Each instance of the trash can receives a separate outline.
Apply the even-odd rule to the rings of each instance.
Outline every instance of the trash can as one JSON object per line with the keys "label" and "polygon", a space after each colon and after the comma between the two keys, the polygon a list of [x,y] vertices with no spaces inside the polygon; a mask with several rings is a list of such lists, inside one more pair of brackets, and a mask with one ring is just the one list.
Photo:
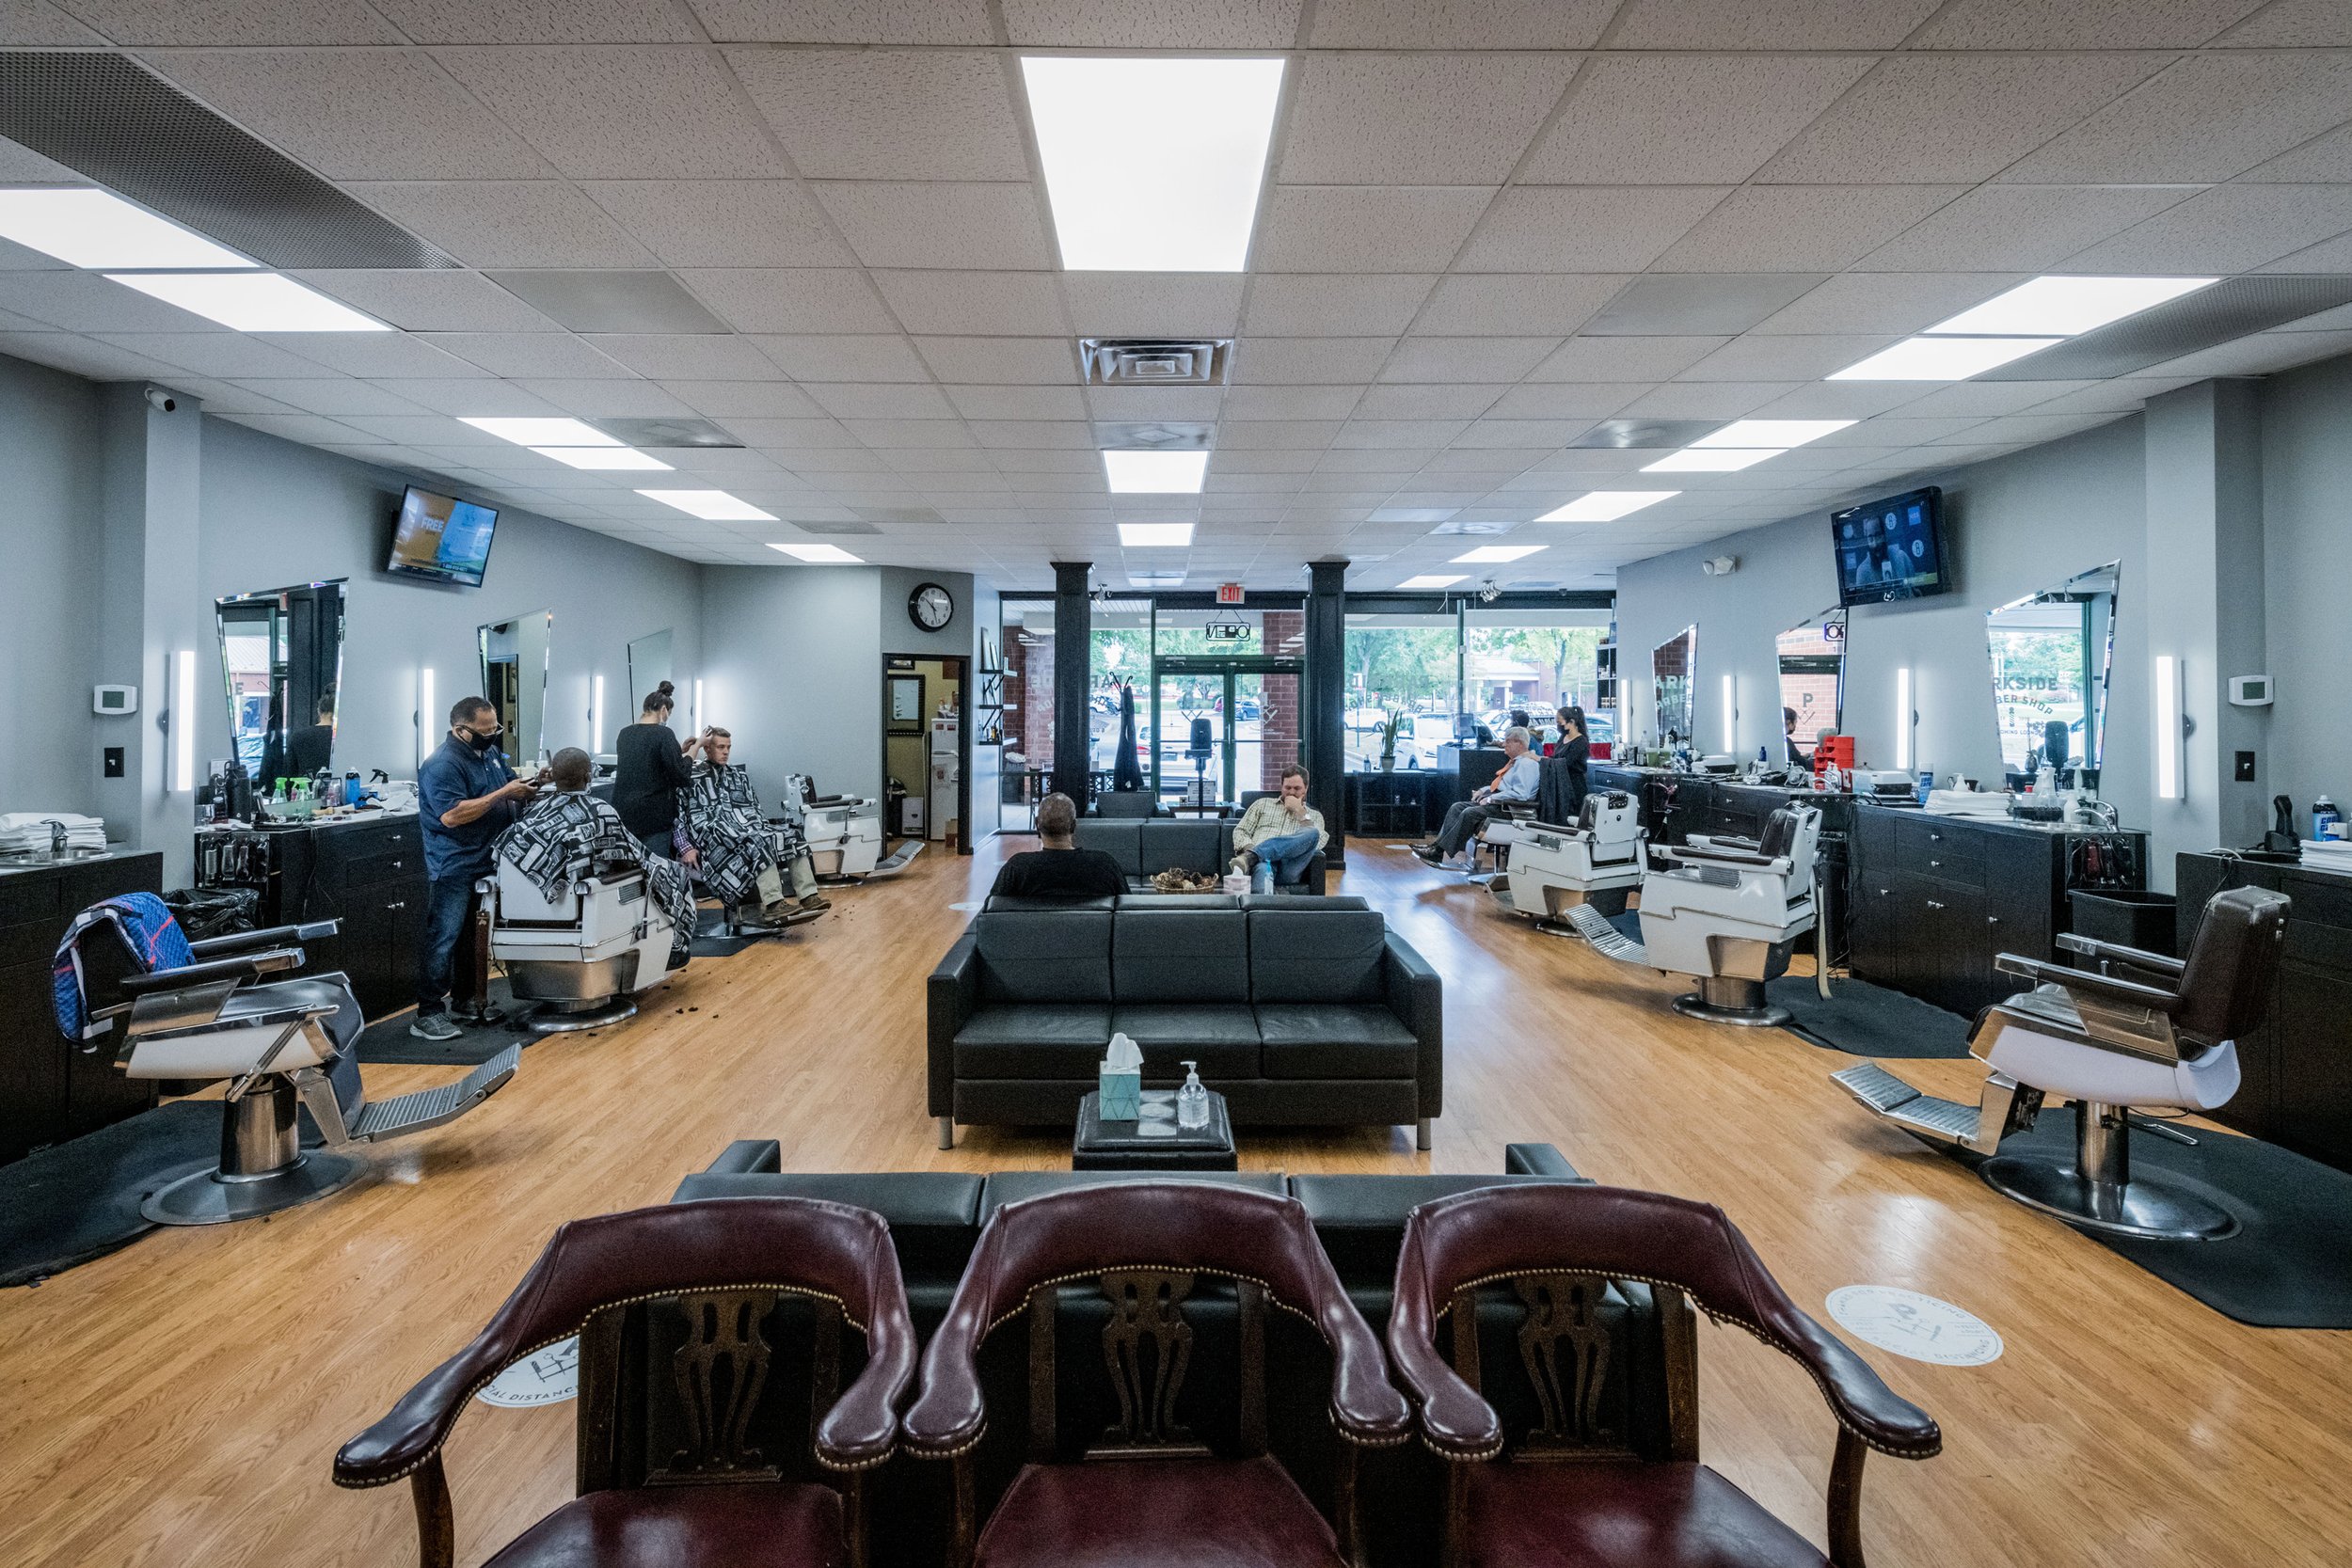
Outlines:
{"label": "trash can", "polygon": [[[2074,890],[2069,893],[2074,933],[2102,942],[2174,958],[2176,901],[2173,894],[2122,890]],[[2096,962],[2081,955],[2074,955],[2076,967],[2092,968]]]}
{"label": "trash can", "polygon": [[163,895],[166,904],[190,942],[255,929],[260,893],[250,888],[178,889]]}

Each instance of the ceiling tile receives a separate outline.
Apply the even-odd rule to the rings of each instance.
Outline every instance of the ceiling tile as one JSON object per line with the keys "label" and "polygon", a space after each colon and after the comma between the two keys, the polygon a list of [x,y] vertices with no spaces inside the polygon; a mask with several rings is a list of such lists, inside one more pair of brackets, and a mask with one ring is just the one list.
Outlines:
{"label": "ceiling tile", "polygon": [[1755,56],[1612,55],[1597,57],[1581,73],[1563,109],[1518,173],[1526,182],[1567,184],[1730,184],[1744,181],[1871,68],[1868,55]]}
{"label": "ceiling tile", "polygon": [[1454,384],[1375,384],[1366,389],[1353,412],[1362,420],[1470,420],[1486,412],[1508,388],[1502,382],[1466,383]]}
{"label": "ceiling tile", "polygon": [[1264,420],[1227,422],[1219,429],[1219,449],[1308,451],[1319,451],[1327,446],[1342,425],[1339,420]]}
{"label": "ceiling tile", "polygon": [[571,333],[460,333],[422,335],[421,341],[501,376],[596,379],[632,377],[632,372]]}
{"label": "ceiling tile", "polygon": [[1951,0],[1909,44],[1923,49],[2045,50],[2193,48],[2210,40],[2263,6],[2265,0]]}
{"label": "ceiling tile", "polygon": [[968,420],[999,421],[1083,420],[1088,417],[1086,402],[1079,389],[1072,386],[946,386],[945,393],[957,413]]}
{"label": "ceiling tile", "polygon": [[1029,174],[1004,60],[981,51],[809,51],[730,50],[726,59],[803,176],[818,180],[896,181],[1028,181]]}
{"label": "ceiling tile", "polygon": [[1647,382],[1528,384],[1508,389],[1487,412],[1489,418],[1575,420],[1602,420],[1617,413],[1648,388]]}
{"label": "ceiling tile", "polygon": [[2006,182],[2174,182],[2226,180],[2352,118],[2352,55],[2323,53],[2262,53],[2223,51],[2189,55],[2012,166],[2001,178]]}
{"label": "ceiling tile", "polygon": [[903,337],[893,334],[854,335],[761,335],[751,341],[789,376],[801,382],[922,382],[931,380],[930,372]]}
{"label": "ceiling tile", "polygon": [[898,419],[860,419],[842,420],[843,426],[866,446],[876,449],[972,447],[977,445],[961,422],[954,420]]}
{"label": "ceiling tile", "polygon": [[419,182],[352,182],[350,194],[474,267],[631,267],[651,265],[654,259],[574,186],[559,181],[470,181]]}
{"label": "ceiling tile", "polygon": [[586,182],[580,188],[666,265],[677,267],[836,267],[852,265],[854,259],[835,235],[822,212],[802,188],[786,181],[680,181]]}
{"label": "ceiling tile", "polygon": [[[1070,329],[1053,277],[1043,273],[939,271],[877,272],[871,276],[907,332],[921,335],[1025,336],[1068,334]],[[985,377],[948,376],[943,372],[943,379],[977,380]]]}
{"label": "ceiling tile", "polygon": [[[2332,357],[2352,350],[2352,330],[2326,332],[2263,332],[2147,369],[2150,376],[2228,376],[2269,373],[2324,358]],[[2037,440],[2052,438],[2022,426],[2026,431],[2024,438]]]}
{"label": "ceiling tile", "polygon": [[335,420],[309,414],[283,415],[228,413],[220,417],[250,428],[292,441],[307,443],[331,442],[354,442],[362,439],[358,432]]}
{"label": "ceiling tile", "polygon": [[1440,278],[1415,324],[1422,333],[1455,335],[1566,334],[1576,330],[1627,282],[1623,274],[1458,274]]}
{"label": "ceiling tile", "polygon": [[640,46],[625,49],[560,47],[437,50],[437,59],[566,175],[578,179],[776,178],[788,172],[764,127],[736,93],[729,74],[712,52],[698,48]]}
{"label": "ceiling tile", "polygon": [[1009,420],[966,420],[973,436],[984,447],[1038,452],[1057,449],[1085,454],[1083,468],[1026,471],[1077,471],[1099,472],[1100,467],[1090,426],[1083,420],[1012,419]]}
{"label": "ceiling tile", "polygon": [[1252,264],[1259,272],[1433,272],[1447,267],[1495,193],[1491,187],[1286,186],[1275,190],[1260,230]]}
{"label": "ceiling tile", "polygon": [[1657,260],[1659,270],[1676,272],[1782,271],[1835,271],[1847,266],[1963,193],[1957,185],[1746,186],[1735,192]]}
{"label": "ceiling tile", "polygon": [[1665,384],[1629,404],[1623,411],[1627,418],[1666,420],[1738,419],[1795,388],[1796,381],[1762,382],[1751,381],[1683,381]]}
{"label": "ceiling tile", "polygon": [[1872,270],[1946,272],[1972,271],[2039,272],[2197,193],[2197,185],[2128,187],[1992,185],[1965,194],[1868,255],[1862,263]]}
{"label": "ceiling tile", "polygon": [[784,373],[748,340],[740,337],[694,334],[593,334],[584,340],[596,349],[641,374],[662,381],[743,381],[784,380]]}
{"label": "ceiling tile", "polygon": [[2081,274],[2232,273],[2249,270],[2352,229],[2352,184],[2302,185],[2237,183],[2211,188],[2106,241],[2069,258],[2060,270]]}
{"label": "ceiling tile", "polygon": [[1794,419],[1867,419],[1908,404],[1922,396],[1933,384],[1889,382],[1820,382],[1808,383],[1751,411],[1760,417]]}
{"label": "ceiling tile", "polygon": [[1517,452],[1529,456],[1556,448],[1584,433],[1592,425],[1589,420],[1528,420],[1489,417],[1472,421],[1454,442],[1455,448],[1480,451],[1481,456],[1473,461],[1483,465],[1495,461],[1496,452]]}
{"label": "ceiling tile", "polygon": [[1518,381],[1560,344],[1556,337],[1536,338],[1501,337],[1408,337],[1403,340],[1378,374],[1382,382],[1419,383]]}
{"label": "ceiling tile", "polygon": [[985,45],[994,41],[985,0],[689,0],[691,8],[714,40],[724,42]]}
{"label": "ceiling tile", "polygon": [[1795,381],[1820,379],[1858,361],[1899,340],[1899,336],[1842,334],[1822,336],[1775,337],[1751,335],[1739,338],[1679,372],[1679,380],[1743,382],[1776,379]]}
{"label": "ceiling tile", "polygon": [[1084,393],[1091,416],[1095,420],[1143,423],[1185,423],[1212,421],[1217,418],[1225,388],[1214,387],[1089,387]]}
{"label": "ceiling tile", "polygon": [[12,313],[64,329],[79,331],[226,333],[227,328],[90,272],[71,270],[12,271],[5,277],[5,305]]}
{"label": "ceiling tile", "polygon": [[1361,388],[1352,385],[1298,385],[1295,386],[1248,386],[1229,388],[1222,411],[1225,421],[1247,420],[1343,420],[1358,403]]}
{"label": "ceiling tile", "polygon": [[1232,378],[1237,384],[1345,384],[1370,381],[1396,341],[1393,338],[1265,338],[1248,340],[1237,346]]}
{"label": "ceiling tile", "polygon": [[1307,43],[1315,48],[1422,50],[1428,49],[1502,50],[1585,49],[1597,43],[1618,0],[1318,0]]}
{"label": "ceiling tile", "polygon": [[1182,6],[1166,5],[1163,0],[1002,0],[1006,27],[1011,44],[1071,48],[1257,50],[1287,49],[1295,40],[1303,0],[1192,0]]}
{"label": "ceiling tile", "polygon": [[499,333],[561,331],[556,324],[499,285],[471,271],[307,271],[291,275],[309,285],[350,304],[396,327],[413,331],[490,332]]}
{"label": "ceiling tile", "polygon": [[74,46],[99,44],[106,41],[98,34],[75,22],[48,0],[16,0],[0,12],[0,42],[9,46]]}
{"label": "ceiling tile", "polygon": [[1546,382],[1597,383],[1606,382],[1656,382],[1670,378],[1730,341],[1719,336],[1572,338],[1529,374],[1531,380]]}
{"label": "ceiling tile", "polygon": [[1768,273],[1723,274],[1651,274],[1634,279],[1581,326],[1587,336],[1711,335],[1743,332],[1825,279],[1820,273]]}
{"label": "ceiling tile", "polygon": [[1052,264],[1034,189],[1028,183],[830,182],[812,187],[861,261],[872,268],[1044,269]]}
{"label": "ceiling tile", "polygon": [[[502,417],[551,415],[562,411],[516,383],[486,376],[463,379],[418,379],[402,381],[398,388],[401,395],[429,410],[455,417]],[[444,441],[458,439],[445,430],[437,438]]]}
{"label": "ceiling tile", "polygon": [[1942,0],[1631,0],[1620,13],[1610,41],[1613,50],[1759,50],[1770,51],[1891,49],[1899,44],[1937,8]]}
{"label": "ceiling tile", "polygon": [[858,419],[914,420],[949,420],[958,417],[938,388],[927,382],[923,384],[864,383],[803,384],[803,389],[826,413],[844,420]]}
{"label": "ceiling tile", "polygon": [[1505,179],[1575,71],[1578,57],[1563,55],[1317,54],[1309,55],[1294,99],[1280,159],[1279,179],[1290,183],[1381,184],[1492,184]]}
{"label": "ceiling tile", "polygon": [[[998,450],[992,452],[992,459],[999,471],[1008,474],[1058,473],[1063,474],[1099,474],[1102,470],[1100,459],[1089,441],[1084,451],[1075,451],[1063,448],[1042,448]],[[1086,434],[1086,426],[1082,423],[1073,426],[1083,438]],[[993,424],[1007,421],[982,421]]]}
{"label": "ceiling tile", "polygon": [[259,46],[392,44],[402,40],[362,0],[243,0],[231,5],[190,5],[184,0],[72,0],[72,9],[83,21],[119,45],[203,46],[208,45]]}
{"label": "ceiling tile", "polygon": [[1518,186],[1499,195],[1455,264],[1464,272],[1631,272],[1646,268],[1730,194],[1716,186],[1633,187]]}
{"label": "ceiling tile", "polygon": [[2352,47],[2352,13],[2337,0],[2273,0],[2247,21],[2237,25],[2217,41],[2225,45],[2242,47]]}
{"label": "ceiling tile", "polygon": [[1897,415],[1868,420],[1858,430],[1848,430],[1824,438],[1856,445],[1910,445],[1912,439],[1887,439],[1876,434],[1867,438],[1860,432],[1878,433],[1914,419],[1981,418],[2016,412],[2055,394],[2060,385],[2073,390],[2082,384],[1967,382],[1937,387],[1902,405]]}
{"label": "ceiling tile", "polygon": [[2318,137],[2265,163],[2240,178],[2249,181],[2325,182],[2352,182],[2352,124]]}
{"label": "ceiling tile", "polygon": [[661,387],[644,380],[533,378],[516,381],[516,386],[554,405],[561,412],[583,418],[653,418],[688,416],[693,412],[684,402]]}
{"label": "ceiling tile", "polygon": [[1844,333],[1910,333],[1932,325],[2026,280],[2023,275],[1966,273],[1855,273],[1831,277],[1751,329],[1764,336]]}
{"label": "ceiling tile", "polygon": [[706,269],[680,272],[680,278],[712,311],[739,331],[758,333],[896,333],[898,326],[861,271],[854,269]]}
{"label": "ceiling tile", "polygon": [[805,419],[822,416],[822,410],[798,387],[780,381],[702,380],[685,379],[662,382],[663,387],[697,412],[715,418],[743,417],[771,419]]}
{"label": "ceiling tile", "polygon": [[133,350],[71,332],[0,330],[0,353],[98,380],[164,379],[168,384],[196,377],[183,369]]}
{"label": "ceiling tile", "polygon": [[374,5],[414,41],[424,44],[465,43],[627,43],[699,41],[699,33],[671,0],[504,0],[489,6],[478,0],[373,0]]}
{"label": "ceiling tile", "polygon": [[1249,334],[1301,336],[1357,336],[1403,333],[1409,325],[1436,278],[1428,274],[1284,274],[1260,277],[1251,288],[1243,329]]}
{"label": "ceiling tile", "polygon": [[2316,274],[2352,272],[2352,235],[2345,235],[2290,254],[2262,267],[2259,271],[2268,273],[2310,273]]}
{"label": "ceiling tile", "polygon": [[942,382],[978,385],[1074,385],[1079,377],[1073,341],[1067,338],[1027,337],[930,336],[915,338],[915,347]]}
{"label": "ceiling tile", "polygon": [[229,333],[135,333],[106,332],[93,335],[97,341],[121,350],[208,375],[230,378],[276,376],[300,379],[319,376],[319,365],[257,337]]}

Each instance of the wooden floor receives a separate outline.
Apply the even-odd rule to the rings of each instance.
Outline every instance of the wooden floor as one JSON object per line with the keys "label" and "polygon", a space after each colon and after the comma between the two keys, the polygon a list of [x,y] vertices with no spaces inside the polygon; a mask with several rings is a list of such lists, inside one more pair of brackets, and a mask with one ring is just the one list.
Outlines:
{"label": "wooden floor", "polygon": [[[966,1130],[954,1152],[936,1151],[923,1101],[923,976],[969,916],[947,908],[986,887],[999,849],[967,860],[927,853],[898,880],[839,893],[826,920],[731,959],[699,961],[620,1030],[534,1044],[505,1092],[458,1123],[379,1150],[372,1182],[262,1224],[160,1233],[36,1289],[0,1293],[0,1564],[117,1568],[191,1564],[396,1565],[415,1560],[405,1488],[340,1493],[327,1481],[331,1452],[483,1323],[562,1219],[664,1200],[677,1180],[738,1136],[778,1136],[788,1169],[982,1169],[1066,1163],[1068,1139]],[[2042,1563],[2119,1568],[2352,1562],[2352,1336],[2240,1327],[2067,1229],[1996,1197],[1961,1167],[1875,1124],[1827,1079],[1844,1059],[1776,1031],[1740,1031],[1682,1020],[1664,1006],[1678,987],[1500,916],[1486,894],[1378,845],[1353,847],[1343,890],[1371,895],[1446,978],[1447,1101],[1431,1154],[1415,1154],[1407,1129],[1246,1141],[1246,1165],[1298,1171],[1497,1171],[1506,1141],[1551,1140],[1588,1176],[1712,1200],[1728,1210],[1799,1302],[1820,1317],[1828,1291],[1858,1281],[1914,1288],[1967,1307],[2003,1334],[2008,1353],[1989,1368],[1951,1370],[1868,1353],[1890,1384],[1943,1421],[1947,1450],[1926,1464],[1872,1461],[1865,1532],[1876,1568]],[[1817,1540],[1834,1426],[1804,1375],[1733,1330],[1703,1331],[1705,1457]],[[524,1413],[474,1407],[450,1448],[461,1563],[475,1563],[569,1493],[571,1406]],[[1902,1064],[1930,1091],[1974,1098],[1973,1063]],[[373,1093],[399,1092],[450,1076],[445,1069],[371,1069]]]}

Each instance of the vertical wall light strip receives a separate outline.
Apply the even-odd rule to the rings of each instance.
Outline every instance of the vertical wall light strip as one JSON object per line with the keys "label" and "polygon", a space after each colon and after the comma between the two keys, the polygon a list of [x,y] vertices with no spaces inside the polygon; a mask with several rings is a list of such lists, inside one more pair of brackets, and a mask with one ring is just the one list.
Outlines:
{"label": "vertical wall light strip", "polygon": [[2181,661],[2173,655],[2157,655],[2154,659],[2154,730],[2156,745],[2156,779],[2158,799],[2176,801],[2185,798],[2183,758],[2183,676]]}
{"label": "vertical wall light strip", "polygon": [[1896,670],[1897,703],[1897,721],[1895,753],[1895,765],[1898,769],[1907,771],[1913,768],[1913,735],[1915,718],[1912,668],[1905,666]]}
{"label": "vertical wall light strip", "polygon": [[436,712],[435,672],[430,666],[420,668],[417,687],[416,738],[416,762],[420,767],[437,746]]}
{"label": "vertical wall light strip", "polygon": [[170,719],[171,763],[169,789],[177,793],[193,789],[193,754],[197,715],[195,692],[196,681],[196,653],[192,650],[181,650],[176,653]]}
{"label": "vertical wall light strip", "polygon": [[1736,757],[1738,753],[1738,740],[1735,676],[1727,672],[1722,678],[1723,716],[1723,752]]}
{"label": "vertical wall light strip", "polygon": [[699,735],[705,726],[704,689],[704,681],[700,676],[693,681],[692,699],[691,733]]}
{"label": "vertical wall light strip", "polygon": [[593,675],[589,720],[590,731],[588,750],[593,756],[599,752],[599,741],[604,726],[605,677],[600,672]]}

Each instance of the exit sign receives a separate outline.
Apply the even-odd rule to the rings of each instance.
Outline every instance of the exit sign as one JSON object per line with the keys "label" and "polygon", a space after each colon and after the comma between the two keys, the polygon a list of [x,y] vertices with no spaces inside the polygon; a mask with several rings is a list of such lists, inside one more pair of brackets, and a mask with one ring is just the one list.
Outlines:
{"label": "exit sign", "polygon": [[1219,606],[1237,606],[1244,603],[1244,587],[1238,583],[1224,583],[1217,586],[1216,603]]}

